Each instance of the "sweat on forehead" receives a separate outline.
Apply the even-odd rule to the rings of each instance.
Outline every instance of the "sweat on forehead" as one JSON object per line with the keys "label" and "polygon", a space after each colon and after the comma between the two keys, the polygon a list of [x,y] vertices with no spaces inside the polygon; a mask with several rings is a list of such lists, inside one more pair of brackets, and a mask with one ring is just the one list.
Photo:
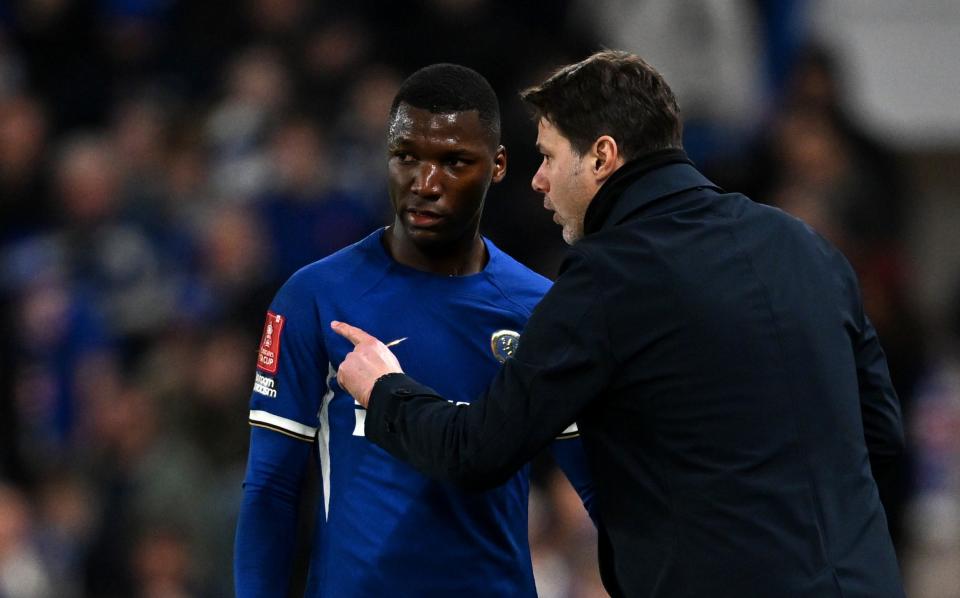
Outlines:
{"label": "sweat on forehead", "polygon": [[389,144],[395,144],[410,136],[433,135],[440,133],[453,135],[467,142],[471,139],[481,140],[492,148],[499,146],[499,132],[491,130],[487,123],[482,121],[477,110],[471,109],[460,111],[434,111],[401,103],[393,113],[388,125],[387,140]]}
{"label": "sweat on forehead", "polygon": [[435,114],[443,114],[476,110],[481,123],[487,128],[495,142],[499,144],[500,130],[500,114],[497,96],[487,80],[474,70],[460,65],[442,63],[428,66],[416,71],[402,83],[393,101],[390,112],[392,126],[399,107],[403,104],[416,108],[423,109]]}

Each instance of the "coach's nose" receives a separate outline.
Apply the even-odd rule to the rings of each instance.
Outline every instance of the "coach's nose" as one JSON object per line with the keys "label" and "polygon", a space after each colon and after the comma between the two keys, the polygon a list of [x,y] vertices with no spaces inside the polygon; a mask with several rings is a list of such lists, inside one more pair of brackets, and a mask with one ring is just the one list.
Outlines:
{"label": "coach's nose", "polygon": [[534,191],[543,194],[549,193],[549,182],[543,171],[543,166],[542,163],[532,178],[531,185]]}

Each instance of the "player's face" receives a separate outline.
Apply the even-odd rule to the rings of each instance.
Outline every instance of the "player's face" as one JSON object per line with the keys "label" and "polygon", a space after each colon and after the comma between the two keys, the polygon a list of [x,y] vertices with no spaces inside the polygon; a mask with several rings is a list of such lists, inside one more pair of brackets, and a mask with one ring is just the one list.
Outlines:
{"label": "player's face", "polygon": [[502,180],[506,171],[506,157],[504,148],[494,146],[476,110],[436,114],[401,103],[391,123],[388,136],[389,166],[389,191],[396,215],[395,224],[398,240],[408,240],[421,247],[436,247],[471,239],[477,234],[485,195],[490,184]]}
{"label": "player's face", "polygon": [[544,208],[554,212],[553,217],[554,221],[563,227],[563,238],[569,244],[573,244],[583,236],[584,219],[587,207],[599,187],[588,166],[586,156],[581,157],[573,148],[568,139],[564,137],[554,125],[545,119],[540,119],[538,126],[537,147],[544,158],[531,183],[534,190],[544,195]]}

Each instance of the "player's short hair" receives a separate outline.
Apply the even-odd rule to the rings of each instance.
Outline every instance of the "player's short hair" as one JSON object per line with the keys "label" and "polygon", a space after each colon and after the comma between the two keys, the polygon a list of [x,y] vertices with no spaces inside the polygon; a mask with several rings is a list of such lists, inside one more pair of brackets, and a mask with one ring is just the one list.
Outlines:
{"label": "player's short hair", "polygon": [[401,85],[393,101],[390,111],[390,119],[393,120],[401,103],[437,114],[477,110],[480,121],[487,130],[494,145],[499,144],[501,127],[498,98],[492,87],[484,77],[473,69],[459,65],[447,63],[438,63],[423,68],[410,75]]}
{"label": "player's short hair", "polygon": [[581,62],[562,67],[541,84],[521,91],[521,98],[531,106],[535,120],[546,119],[567,139],[578,154],[583,155],[600,136],[608,135],[614,138],[623,157],[629,160],[660,149],[678,149],[682,147],[682,127],[677,100],[663,77],[643,59],[629,52],[607,50],[595,53]]}

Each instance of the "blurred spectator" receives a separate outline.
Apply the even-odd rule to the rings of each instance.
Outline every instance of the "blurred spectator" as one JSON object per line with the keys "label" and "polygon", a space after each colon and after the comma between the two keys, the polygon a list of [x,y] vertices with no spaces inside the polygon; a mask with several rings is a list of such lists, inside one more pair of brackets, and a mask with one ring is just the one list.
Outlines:
{"label": "blurred spectator", "polygon": [[321,121],[325,121],[338,110],[339,91],[350,86],[358,70],[362,69],[372,49],[373,42],[371,32],[365,23],[355,18],[340,17],[321,22],[306,38],[302,61],[304,84],[310,107]]}
{"label": "blurred spectator", "polygon": [[157,204],[161,203],[164,184],[165,133],[169,128],[166,114],[158,98],[140,97],[120,104],[116,109],[112,127],[110,143],[114,149],[116,160],[114,164],[119,180],[120,193],[124,198],[124,209],[134,216],[147,220],[144,216],[155,212]]}
{"label": "blurred spectator", "polygon": [[152,78],[162,68],[162,56],[165,33],[164,27],[169,17],[169,11],[173,3],[169,0],[98,0],[98,18],[95,25],[97,37],[103,47],[104,57],[114,78],[113,85],[115,89],[126,90]]}
{"label": "blurred spectator", "polygon": [[290,80],[278,53],[264,46],[243,51],[230,66],[225,96],[208,118],[206,134],[210,142],[212,177],[216,190],[222,198],[245,200],[261,191],[267,181],[268,165],[263,146],[269,129],[289,102]]}
{"label": "blurred spectator", "polygon": [[397,71],[381,64],[371,64],[354,74],[354,81],[343,101],[343,109],[331,132],[331,145],[338,157],[330,173],[337,187],[355,194],[372,214],[384,214],[378,220],[389,221],[385,214],[390,214],[385,178],[383,167],[387,159],[386,136],[389,110],[401,80]]}
{"label": "blurred spectator", "polygon": [[44,598],[53,596],[53,583],[49,572],[40,557],[34,541],[33,518],[24,496],[13,488],[0,486],[0,594],[6,598]]}
{"label": "blurred spectator", "polygon": [[203,556],[194,560],[196,572],[202,573],[207,585],[218,595],[232,594],[232,578],[221,573],[232,570],[233,556],[233,540],[242,496],[237,490],[242,482],[249,434],[246,423],[247,396],[252,385],[250,374],[254,363],[254,355],[248,349],[258,341],[249,334],[249,328],[224,327],[213,332],[201,342],[190,370],[203,374],[190,376],[190,388],[180,399],[189,401],[188,410],[176,427],[185,431],[201,452],[204,478],[194,491],[194,506],[198,513],[196,535],[192,546]]}
{"label": "blurred spectator", "polygon": [[81,136],[70,139],[62,148],[56,168],[56,191],[64,219],[63,226],[53,239],[59,250],[60,266],[69,278],[93,297],[100,312],[110,323],[111,329],[129,341],[127,349],[136,350],[146,335],[167,323],[175,306],[174,299],[176,292],[172,281],[165,276],[159,252],[145,232],[124,217],[116,150],[106,139],[94,136]]}
{"label": "blurred spectator", "polygon": [[257,43],[269,43],[278,47],[287,46],[300,51],[302,47],[303,38],[311,22],[311,15],[314,3],[307,0],[246,0],[247,20],[253,32],[252,36]]}
{"label": "blurred spectator", "polygon": [[93,531],[97,523],[94,512],[95,496],[89,486],[78,473],[64,466],[47,472],[38,485],[37,526],[38,545],[56,583],[56,595],[66,598],[81,597],[84,563]]}
{"label": "blurred spectator", "polygon": [[913,583],[908,588],[909,595],[923,598],[954,597],[960,595],[960,532],[960,433],[960,363],[955,357],[938,364],[918,392],[913,423],[908,432],[916,448],[916,494],[911,503],[909,514],[912,532],[912,550],[904,565]]}
{"label": "blurred spectator", "polygon": [[[960,598],[960,504],[960,308],[956,308],[952,315],[946,347],[917,386],[913,417],[907,432],[916,453],[914,475],[915,494],[910,502],[909,514],[911,550],[904,566],[908,573],[908,594],[918,598]],[[960,307],[960,284],[956,284],[953,304]]]}
{"label": "blurred spectator", "polygon": [[47,191],[44,164],[47,136],[47,122],[42,108],[34,97],[18,96],[4,98],[0,95],[0,244],[38,232],[52,224],[52,213]]}
{"label": "blurred spectator", "polygon": [[149,531],[157,522],[196,534],[200,524],[201,510],[189,507],[196,504],[198,489],[203,487],[203,462],[197,449],[183,433],[167,426],[155,400],[144,390],[121,381],[119,387],[88,397],[89,439],[92,448],[88,474],[100,490],[97,519],[100,524],[92,538],[86,569],[87,593],[98,596],[130,596],[135,594],[137,572],[130,567],[130,559],[142,533]]}
{"label": "blurred spectator", "polygon": [[[271,282],[279,285],[298,269],[362,238],[381,223],[369,210],[363,193],[335,190],[333,176],[336,171],[331,165],[329,151],[315,126],[307,119],[292,119],[279,126],[270,142],[271,183],[257,202],[257,219],[266,229],[267,236],[271,241],[269,274]],[[380,209],[387,203],[385,195],[377,198]],[[353,188],[362,187],[357,180]],[[382,160],[386,152],[377,155]]]}
{"label": "blurred spectator", "polygon": [[157,527],[147,531],[138,539],[132,559],[137,578],[136,589],[133,595],[143,598],[188,598],[200,595],[192,581],[193,573],[190,566],[192,559],[188,540],[175,531]]}
{"label": "blurred spectator", "polygon": [[903,214],[903,176],[893,153],[864,130],[847,114],[840,71],[836,58],[825,47],[809,46],[800,53],[780,102],[783,108],[772,116],[772,123],[761,137],[750,159],[732,167],[722,160],[715,165],[720,182],[734,188],[743,188],[758,200],[772,201],[779,189],[800,186],[813,187],[824,198],[834,238],[854,258],[881,245],[898,245],[911,222]]}
{"label": "blurred spectator", "polygon": [[237,464],[242,462],[246,454],[248,434],[244,428],[245,420],[246,395],[252,385],[249,374],[253,359],[248,349],[250,334],[244,331],[225,327],[216,330],[201,342],[190,369],[203,374],[189,377],[189,385],[186,396],[181,396],[180,400],[189,402],[189,410],[179,425],[199,446],[208,465],[215,471],[224,471],[231,467],[237,470],[237,475],[242,475]]}
{"label": "blurred spectator", "polygon": [[77,376],[110,350],[110,335],[93,302],[69,280],[63,266],[61,247],[52,238],[39,238],[23,243],[2,255],[3,289],[11,301],[3,315],[6,330],[5,341],[11,351],[5,353],[12,366],[6,385],[10,390],[16,426],[17,451],[35,473],[51,462],[55,463],[68,453],[74,441],[78,415]]}
{"label": "blurred spectator", "polygon": [[606,33],[603,42],[610,47],[632,51],[645,58],[670,81],[684,117],[684,148],[695,162],[708,163],[714,155],[736,151],[752,128],[765,96],[758,50],[762,45],[757,7],[752,2],[715,0],[650,0],[643,2],[580,2],[577,14]]}
{"label": "blurred spectator", "polygon": [[221,325],[231,322],[238,322],[250,326],[262,319],[264,311],[277,287],[276,279],[271,276],[270,265],[272,257],[268,231],[258,225],[257,219],[249,208],[222,204],[213,208],[206,217],[199,235],[199,270],[185,291],[189,295],[181,300],[188,313],[180,313],[177,318],[201,325]]}
{"label": "blurred spectator", "polygon": [[[779,116],[772,128],[775,133],[772,157],[776,160],[778,175],[770,191],[770,201],[799,217],[808,216],[814,220],[808,222],[844,251],[847,256],[855,261],[877,243],[890,241],[889,233],[885,235],[881,220],[883,213],[877,206],[877,198],[885,192],[879,185],[879,181],[859,163],[859,158],[829,115],[806,105],[789,108]],[[792,193],[792,189],[807,193]]]}

